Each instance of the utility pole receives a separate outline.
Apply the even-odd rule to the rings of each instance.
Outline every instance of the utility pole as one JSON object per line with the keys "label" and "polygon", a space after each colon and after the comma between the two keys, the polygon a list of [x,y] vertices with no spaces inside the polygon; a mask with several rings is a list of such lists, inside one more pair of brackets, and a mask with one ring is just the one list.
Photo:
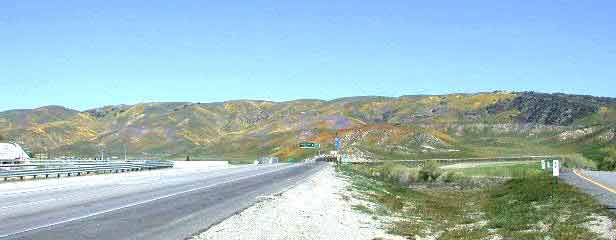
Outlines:
{"label": "utility pole", "polygon": [[127,161],[127,147],[125,143],[124,146],[124,161]]}

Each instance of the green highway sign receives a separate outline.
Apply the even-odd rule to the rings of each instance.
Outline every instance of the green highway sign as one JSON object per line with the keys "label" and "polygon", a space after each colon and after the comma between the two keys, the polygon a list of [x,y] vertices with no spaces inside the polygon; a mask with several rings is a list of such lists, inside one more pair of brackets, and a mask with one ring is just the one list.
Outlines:
{"label": "green highway sign", "polygon": [[306,149],[311,149],[320,148],[320,144],[319,143],[309,142],[302,142],[300,143],[299,144],[299,148]]}

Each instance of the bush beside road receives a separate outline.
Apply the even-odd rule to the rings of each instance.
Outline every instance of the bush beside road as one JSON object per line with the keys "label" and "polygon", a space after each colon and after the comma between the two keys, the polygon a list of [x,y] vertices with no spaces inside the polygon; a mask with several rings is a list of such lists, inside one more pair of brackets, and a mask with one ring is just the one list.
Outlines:
{"label": "bush beside road", "polygon": [[520,164],[516,165],[499,165],[447,170],[440,169],[437,178],[405,178],[410,173],[418,173],[423,170],[397,165],[344,165],[337,169],[351,178],[353,183],[353,191],[370,203],[355,208],[378,217],[392,217],[397,220],[391,221],[388,227],[388,232],[402,235],[414,239],[615,239],[616,233],[614,229],[615,215],[605,209],[602,204],[576,188],[564,183],[554,184],[554,179],[546,173],[538,170],[539,165]]}

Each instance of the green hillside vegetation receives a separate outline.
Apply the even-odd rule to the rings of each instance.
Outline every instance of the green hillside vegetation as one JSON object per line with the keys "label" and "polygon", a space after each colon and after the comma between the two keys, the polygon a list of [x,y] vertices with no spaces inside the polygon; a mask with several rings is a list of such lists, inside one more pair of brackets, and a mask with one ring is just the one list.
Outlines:
{"label": "green hillside vegetation", "polygon": [[610,170],[611,152],[615,145],[616,99],[598,97],[526,92],[490,92],[486,93],[428,96],[374,97],[351,97],[327,101],[310,99],[281,102],[242,100],[212,103],[179,102],[108,106],[81,112],[56,106],[51,106],[28,110],[12,110],[0,113],[0,133],[10,140],[18,140],[34,152],[49,153],[54,156],[96,157],[103,148],[111,156],[122,156],[126,147],[130,158],[162,158],[185,159],[188,154],[193,159],[222,159],[248,162],[257,157],[272,155],[285,159],[298,159],[315,154],[315,151],[298,149],[297,144],[301,141],[313,141],[321,143],[324,151],[333,150],[333,138],[337,135],[342,139],[342,151],[353,156],[376,159],[407,159],[508,156],[519,155],[563,155],[578,154],[597,162],[599,167]]}

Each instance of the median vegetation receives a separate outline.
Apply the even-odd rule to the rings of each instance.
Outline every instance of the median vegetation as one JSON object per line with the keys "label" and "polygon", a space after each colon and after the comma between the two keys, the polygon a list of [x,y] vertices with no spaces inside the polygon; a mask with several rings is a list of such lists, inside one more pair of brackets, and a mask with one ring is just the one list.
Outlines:
{"label": "median vegetation", "polygon": [[563,183],[555,184],[553,178],[540,170],[537,163],[482,165],[460,168],[442,168],[435,162],[428,162],[421,166],[415,167],[389,163],[380,165],[341,165],[337,168],[340,173],[350,179],[352,188],[356,195],[370,204],[356,205],[354,209],[371,214],[376,218],[389,219],[389,232],[415,239],[601,239],[606,230],[599,229],[602,223],[616,220],[615,216],[601,206],[596,201],[572,187]]}

